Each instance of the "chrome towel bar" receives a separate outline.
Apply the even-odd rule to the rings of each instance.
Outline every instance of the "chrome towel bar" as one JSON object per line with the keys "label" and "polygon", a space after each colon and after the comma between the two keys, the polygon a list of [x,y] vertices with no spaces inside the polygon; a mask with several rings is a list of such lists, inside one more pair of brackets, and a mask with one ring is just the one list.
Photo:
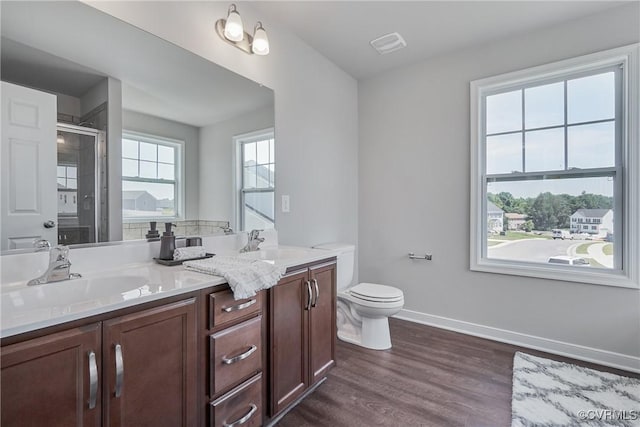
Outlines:
{"label": "chrome towel bar", "polygon": [[430,254],[426,254],[422,256],[416,256],[415,253],[409,251],[408,256],[410,259],[425,260],[432,260],[432,255]]}

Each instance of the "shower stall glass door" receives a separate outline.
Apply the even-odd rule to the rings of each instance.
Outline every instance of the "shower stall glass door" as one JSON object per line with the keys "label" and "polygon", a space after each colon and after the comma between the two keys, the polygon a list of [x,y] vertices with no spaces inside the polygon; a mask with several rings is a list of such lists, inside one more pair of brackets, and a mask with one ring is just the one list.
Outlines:
{"label": "shower stall glass door", "polygon": [[57,130],[57,199],[58,221],[58,244],[66,245],[101,242],[100,231],[101,226],[100,219],[100,157],[101,145],[104,140],[104,132],[95,129],[66,124],[58,123]]}

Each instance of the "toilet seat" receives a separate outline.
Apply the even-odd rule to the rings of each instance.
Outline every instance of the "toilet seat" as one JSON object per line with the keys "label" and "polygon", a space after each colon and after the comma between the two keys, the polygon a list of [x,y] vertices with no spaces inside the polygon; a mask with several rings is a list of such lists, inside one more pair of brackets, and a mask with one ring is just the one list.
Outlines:
{"label": "toilet seat", "polygon": [[347,291],[351,297],[357,300],[378,303],[396,303],[404,300],[404,296],[402,291],[394,287],[369,283],[362,283],[353,287]]}

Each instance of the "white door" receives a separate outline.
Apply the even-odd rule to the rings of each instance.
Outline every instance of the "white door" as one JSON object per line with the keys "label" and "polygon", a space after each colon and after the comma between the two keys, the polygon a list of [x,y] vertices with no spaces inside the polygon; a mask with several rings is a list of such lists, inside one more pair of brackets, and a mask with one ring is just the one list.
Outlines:
{"label": "white door", "polygon": [[53,245],[57,244],[57,181],[56,177],[57,155],[56,130],[57,112],[56,98],[54,95],[8,83],[1,82],[1,112],[2,116],[1,141],[1,224],[0,250],[27,248],[32,248],[35,240],[46,239]]}

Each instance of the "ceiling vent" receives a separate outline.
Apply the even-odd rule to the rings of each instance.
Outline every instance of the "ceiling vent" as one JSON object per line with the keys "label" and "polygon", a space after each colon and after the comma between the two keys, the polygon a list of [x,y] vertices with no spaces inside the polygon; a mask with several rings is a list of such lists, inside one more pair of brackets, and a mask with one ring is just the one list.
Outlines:
{"label": "ceiling vent", "polygon": [[371,46],[380,54],[387,54],[394,51],[401,49],[407,46],[406,42],[400,34],[396,32],[384,35],[371,41],[370,42]]}

